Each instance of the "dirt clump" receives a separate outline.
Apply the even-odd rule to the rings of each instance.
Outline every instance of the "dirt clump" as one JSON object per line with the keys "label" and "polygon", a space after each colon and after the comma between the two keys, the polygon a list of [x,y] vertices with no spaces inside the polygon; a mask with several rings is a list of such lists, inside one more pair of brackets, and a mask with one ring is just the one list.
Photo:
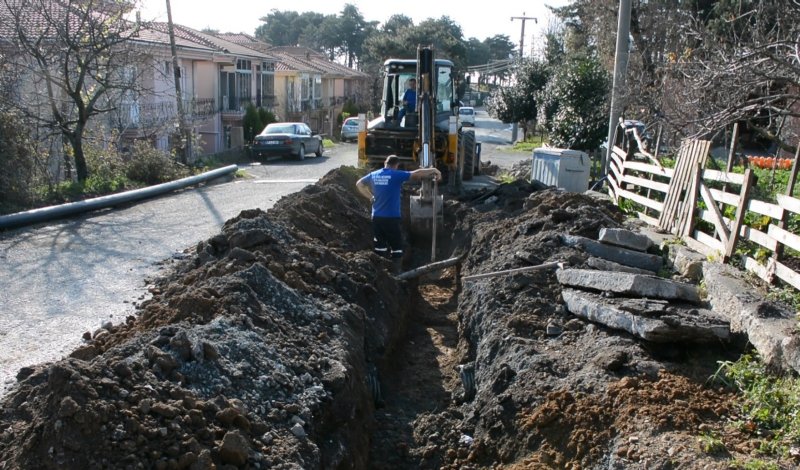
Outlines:
{"label": "dirt clump", "polygon": [[[0,405],[0,469],[29,468],[200,469],[227,468],[450,468],[725,468],[726,457],[701,453],[695,440],[701,431],[720,431],[733,409],[731,393],[708,385],[707,379],[728,352],[722,348],[647,344],[571,316],[561,304],[559,286],[551,269],[456,283],[457,268],[451,268],[433,278],[400,282],[392,276],[393,264],[372,253],[368,202],[354,191],[359,171],[345,166],[326,175],[321,181],[285,198],[268,211],[248,210],[226,223],[220,234],[201,243],[151,285],[152,295],[128,321],[85,334],[86,343],[63,361],[21,369],[17,384]],[[563,233],[595,238],[602,227],[624,224],[624,217],[608,201],[539,187],[520,180],[446,201],[445,227],[437,258],[463,256],[462,276],[557,261],[583,267],[587,255],[560,242]],[[422,245],[411,250],[410,265],[424,264],[431,256]],[[729,453],[747,452],[746,436],[727,436],[738,446]]]}

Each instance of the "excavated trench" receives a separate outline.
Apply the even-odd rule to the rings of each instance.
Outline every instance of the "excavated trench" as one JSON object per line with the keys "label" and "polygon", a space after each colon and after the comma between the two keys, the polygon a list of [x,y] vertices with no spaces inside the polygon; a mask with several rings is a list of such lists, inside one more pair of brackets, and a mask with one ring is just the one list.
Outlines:
{"label": "excavated trench", "polygon": [[[726,351],[718,347],[661,346],[658,352],[633,338],[578,319],[564,309],[554,272],[545,270],[457,283],[455,267],[420,280],[399,282],[392,274],[393,264],[372,254],[368,203],[355,192],[358,170],[345,167],[330,172],[318,183],[285,198],[268,211],[250,210],[227,222],[219,235],[198,244],[185,260],[175,261],[168,274],[151,282],[152,296],[124,323],[86,333],[86,343],[63,361],[24,368],[0,409],[0,469],[31,468],[51,469],[378,468],[721,468],[719,459],[697,449],[696,432],[720,432],[732,407],[730,394],[707,383]],[[463,256],[460,275],[476,274],[557,261],[583,267],[588,256],[561,244],[559,236],[565,233],[595,238],[601,227],[622,224],[624,218],[612,204],[586,196],[538,188],[521,181],[446,201],[445,224],[437,258]],[[428,244],[415,242],[407,268],[431,260]],[[747,436],[730,435],[725,438],[748,452]]]}

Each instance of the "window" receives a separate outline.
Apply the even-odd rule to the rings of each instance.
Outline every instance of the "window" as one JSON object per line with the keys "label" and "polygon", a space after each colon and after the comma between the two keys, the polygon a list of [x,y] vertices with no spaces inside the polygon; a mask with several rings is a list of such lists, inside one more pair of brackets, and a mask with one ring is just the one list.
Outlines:
{"label": "window", "polygon": [[270,62],[263,62],[260,68],[260,73],[257,79],[257,97],[259,106],[267,107],[271,107],[275,104],[273,103],[274,93],[274,63]]}

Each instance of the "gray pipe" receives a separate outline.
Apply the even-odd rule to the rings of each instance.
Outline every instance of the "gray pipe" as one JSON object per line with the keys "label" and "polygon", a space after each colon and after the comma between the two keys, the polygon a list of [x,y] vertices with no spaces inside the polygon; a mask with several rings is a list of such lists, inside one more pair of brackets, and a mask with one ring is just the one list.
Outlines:
{"label": "gray pipe", "polygon": [[75,214],[114,206],[156,196],[211,180],[237,171],[237,165],[230,165],[225,167],[214,170],[198,175],[148,187],[71,203],[35,209],[23,212],[0,216],[0,229],[22,226],[60,218]]}

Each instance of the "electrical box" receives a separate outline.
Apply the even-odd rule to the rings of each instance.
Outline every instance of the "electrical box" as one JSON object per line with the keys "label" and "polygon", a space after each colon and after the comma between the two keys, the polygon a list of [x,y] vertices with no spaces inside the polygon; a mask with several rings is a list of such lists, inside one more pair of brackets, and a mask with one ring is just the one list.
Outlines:
{"label": "electrical box", "polygon": [[539,148],[533,150],[531,181],[538,181],[548,186],[554,186],[570,192],[585,192],[588,188],[591,164],[589,156],[584,152],[576,150],[552,148]]}

